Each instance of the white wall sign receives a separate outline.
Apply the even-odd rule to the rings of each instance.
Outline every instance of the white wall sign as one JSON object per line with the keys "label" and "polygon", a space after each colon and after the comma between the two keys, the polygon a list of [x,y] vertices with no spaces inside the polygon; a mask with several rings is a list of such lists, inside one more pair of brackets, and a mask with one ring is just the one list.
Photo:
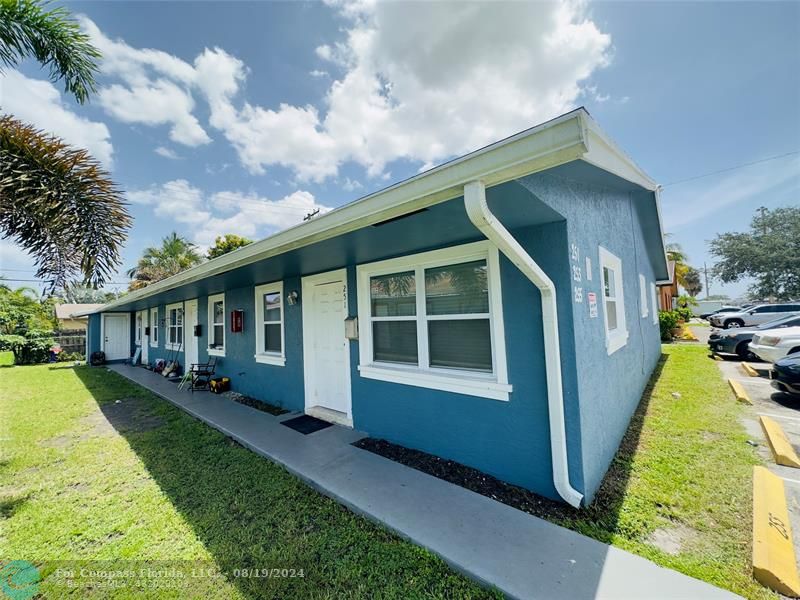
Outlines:
{"label": "white wall sign", "polygon": [[589,308],[589,314],[590,318],[597,318],[598,314],[597,299],[596,293],[590,291],[587,295],[588,304]]}
{"label": "white wall sign", "polygon": [[585,256],[585,268],[586,280],[591,282],[592,278],[592,265],[591,260],[589,256]]}

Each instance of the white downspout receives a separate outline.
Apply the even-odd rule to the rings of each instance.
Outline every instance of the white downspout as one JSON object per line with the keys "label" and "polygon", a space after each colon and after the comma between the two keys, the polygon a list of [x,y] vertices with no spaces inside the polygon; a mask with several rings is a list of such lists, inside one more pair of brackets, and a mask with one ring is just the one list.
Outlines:
{"label": "white downspout", "polygon": [[556,291],[553,282],[489,209],[486,200],[484,182],[472,181],[464,186],[465,209],[470,220],[541,292],[543,330],[552,460],[554,485],[561,497],[572,506],[579,507],[583,498],[582,494],[573,488],[569,479],[563,395],[561,372]]}

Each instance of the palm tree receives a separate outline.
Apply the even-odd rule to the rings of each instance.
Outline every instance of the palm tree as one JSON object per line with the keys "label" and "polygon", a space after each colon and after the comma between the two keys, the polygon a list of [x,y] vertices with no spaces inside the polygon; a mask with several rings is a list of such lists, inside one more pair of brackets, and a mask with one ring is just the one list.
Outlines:
{"label": "palm tree", "polygon": [[43,2],[31,0],[0,0],[0,61],[7,67],[14,67],[25,58],[33,58],[50,69],[50,77],[53,82],[63,78],[66,91],[72,94],[79,103],[84,103],[95,89],[94,77],[98,70],[99,51],[89,43],[89,37],[81,31],[77,22],[69,18],[69,12],[62,6],[46,12]]}
{"label": "palm tree", "polygon": [[174,232],[163,239],[160,247],[147,247],[136,265],[126,273],[133,280],[128,289],[134,290],[143,288],[150,284],[176,274],[202,262],[202,256],[194,245]]}
{"label": "palm tree", "polygon": [[691,268],[687,263],[688,257],[680,245],[680,244],[674,242],[666,244],[666,251],[668,260],[675,262],[675,271],[674,271],[676,280],[685,290],[690,283],[687,280],[687,275]]}
{"label": "palm tree", "polygon": [[[44,133],[8,115],[0,115],[0,237],[12,239],[35,258],[38,277],[49,281],[51,291],[64,285],[72,276],[81,275],[83,284],[99,287],[114,273],[120,261],[119,250],[126,237],[131,221],[121,194],[99,163],[84,150],[70,147],[58,138]],[[94,78],[100,53],[62,7],[47,12],[39,0],[0,0],[0,72],[6,67],[14,67],[25,58],[34,58],[50,69],[51,80],[63,79],[67,91],[80,103],[84,103],[95,88]]]}

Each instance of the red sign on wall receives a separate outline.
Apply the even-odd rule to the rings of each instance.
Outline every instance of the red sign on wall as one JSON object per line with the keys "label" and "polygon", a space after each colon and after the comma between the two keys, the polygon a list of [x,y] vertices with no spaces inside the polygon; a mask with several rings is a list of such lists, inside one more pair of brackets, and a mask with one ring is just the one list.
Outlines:
{"label": "red sign on wall", "polygon": [[235,310],[231,312],[231,332],[238,333],[243,331],[243,324],[244,310]]}

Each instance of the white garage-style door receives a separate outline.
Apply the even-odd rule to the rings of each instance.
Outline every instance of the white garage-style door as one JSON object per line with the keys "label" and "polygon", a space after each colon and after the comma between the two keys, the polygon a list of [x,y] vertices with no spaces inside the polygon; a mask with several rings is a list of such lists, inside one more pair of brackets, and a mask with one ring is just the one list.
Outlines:
{"label": "white garage-style door", "polygon": [[115,360],[128,359],[130,356],[130,316],[126,313],[110,313],[102,315],[102,334],[103,350],[107,361]]}
{"label": "white garage-style door", "polygon": [[307,277],[302,280],[303,333],[305,384],[305,412],[330,421],[352,424],[351,406],[349,344],[345,336],[345,319],[347,315],[347,286],[345,269]]}

